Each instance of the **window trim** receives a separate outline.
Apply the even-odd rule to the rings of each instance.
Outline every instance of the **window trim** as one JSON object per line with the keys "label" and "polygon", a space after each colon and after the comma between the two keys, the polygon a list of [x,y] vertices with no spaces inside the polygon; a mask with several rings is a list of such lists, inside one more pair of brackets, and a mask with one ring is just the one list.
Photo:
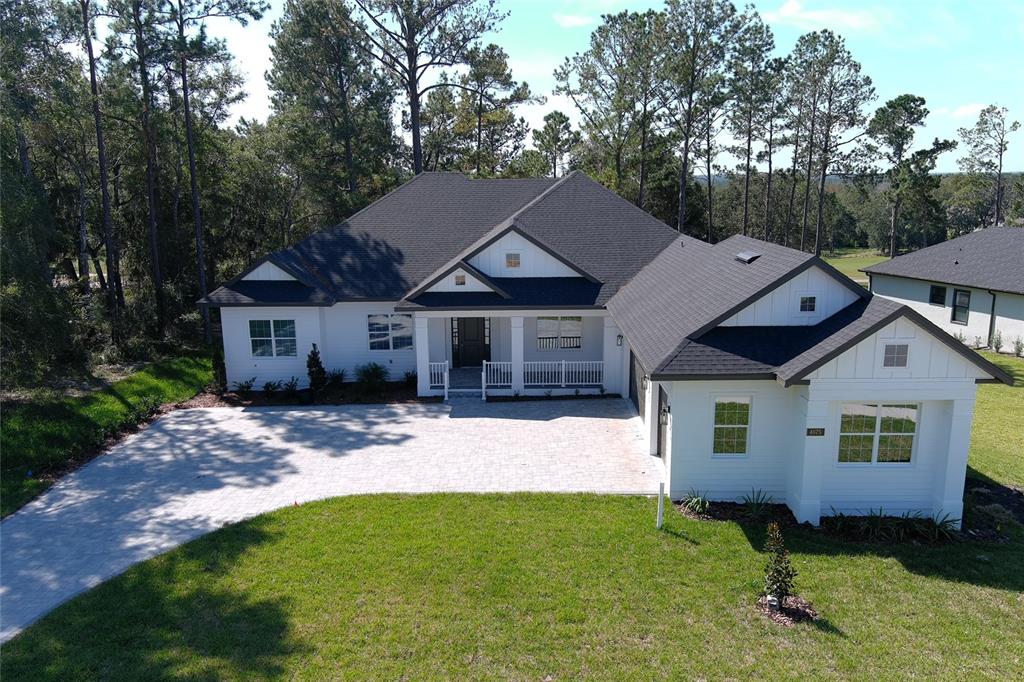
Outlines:
{"label": "window trim", "polygon": [[[504,268],[511,270],[513,269],[518,270],[522,268],[522,251],[519,250],[504,251]],[[509,256],[516,256],[516,265],[509,265]]]}
{"label": "window trim", "polygon": [[[370,352],[378,353],[389,352],[403,352],[414,350],[415,346],[415,325],[413,315],[408,313],[382,312],[375,313],[371,312],[366,314],[366,337],[367,347]],[[370,318],[379,316],[386,316],[388,319],[388,348],[372,348],[372,341],[380,341],[384,339],[371,339],[370,334]],[[405,317],[409,319],[411,332],[410,337],[410,343],[409,347],[394,349],[394,331],[392,317]]]}
{"label": "window trim", "polygon": [[[535,318],[535,328],[536,348],[537,352],[545,353],[556,352],[566,352],[575,353],[582,352],[584,344],[585,330],[584,316],[580,315],[540,315]],[[542,319],[553,319],[558,321],[558,335],[555,337],[542,337],[556,339],[556,343],[554,348],[542,348],[540,344],[541,338],[539,321]],[[579,319],[579,345],[576,347],[563,347],[562,338],[573,338],[573,336],[567,336],[563,334],[562,327],[563,320],[568,318]]]}
{"label": "window trim", "polygon": [[[936,284],[931,284],[929,290],[929,295],[928,304],[936,306],[945,307],[948,294],[948,286]],[[942,301],[938,303],[935,299],[934,292],[941,289],[942,291]]]}
{"label": "window trim", "polygon": [[[817,295],[813,294],[798,294],[798,312],[802,315],[817,315]],[[808,310],[803,309],[804,299],[810,299],[812,308]]]}
{"label": "window trim", "polygon": [[[753,414],[754,394],[723,393],[711,394],[711,438],[710,451],[712,459],[736,460],[750,458],[753,424]],[[747,400],[749,405],[748,414],[748,422],[745,426],[746,430],[746,453],[714,453],[714,438],[715,430],[718,426],[715,420],[715,409],[718,401],[737,400]],[[736,426],[734,425],[720,425],[724,426]]]}
{"label": "window trim", "polygon": [[[893,342],[891,343],[887,341],[883,343],[882,354],[882,365],[883,369],[894,370],[909,370],[909,355],[910,343]],[[890,365],[886,364],[888,357],[888,351],[890,347],[896,349],[893,355],[894,359],[899,357],[899,348],[902,347],[906,349],[903,355],[905,364],[899,365]]]}
{"label": "window trim", "polygon": [[[837,417],[834,466],[845,468],[884,467],[907,468],[916,466],[918,458],[917,452],[921,427],[922,402],[909,402],[903,403],[891,402],[845,401],[840,402]],[[843,462],[839,460],[842,432],[842,421],[843,409],[844,405],[873,405],[875,409],[875,425],[872,434],[872,460],[867,462]],[[915,410],[915,430],[912,436],[910,460],[906,462],[892,461],[878,461],[878,452],[881,435],[908,435],[906,434],[881,433],[881,409],[885,407],[896,407],[899,406],[913,406]],[[847,435],[869,435],[852,433]]]}
{"label": "window trim", "polygon": [[[971,291],[968,289],[960,289],[954,288],[953,293],[953,299],[951,309],[951,316],[950,320],[952,324],[967,326],[969,323],[971,296]],[[967,302],[965,306],[962,306],[957,303],[958,293],[965,293],[967,296]],[[963,308],[965,311],[965,319],[962,321],[956,320],[956,313],[959,308]]]}
{"label": "window trim", "polygon": [[[297,322],[295,318],[290,319],[286,318],[279,319],[269,318],[251,318],[247,320],[250,357],[259,360],[264,360],[282,358],[298,358],[298,335]],[[279,355],[277,352],[277,339],[290,339],[295,341],[296,351],[294,355]],[[269,340],[271,344],[272,355],[256,355],[253,351],[253,347],[252,342],[255,340]],[[270,336],[266,336],[252,337],[251,322],[265,322],[269,322],[270,328]],[[294,336],[284,336],[278,337],[275,332],[274,322],[290,322],[295,332]]]}
{"label": "window trim", "polygon": [[454,286],[466,286],[467,282],[466,274],[461,273],[456,273],[454,276]]}

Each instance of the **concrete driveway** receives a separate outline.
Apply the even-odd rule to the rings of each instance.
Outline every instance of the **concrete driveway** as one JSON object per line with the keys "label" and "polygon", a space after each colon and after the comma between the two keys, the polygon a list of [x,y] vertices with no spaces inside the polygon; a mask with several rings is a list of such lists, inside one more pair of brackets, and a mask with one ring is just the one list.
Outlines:
{"label": "concrete driveway", "polygon": [[545,491],[655,494],[664,471],[659,460],[643,453],[639,420],[622,399],[493,403],[464,399],[455,403],[294,408],[208,408],[172,412],[62,480],[49,491],[0,524],[0,642],[5,641],[62,602],[140,562],[215,529],[286,505],[340,495],[368,493],[479,492]]}

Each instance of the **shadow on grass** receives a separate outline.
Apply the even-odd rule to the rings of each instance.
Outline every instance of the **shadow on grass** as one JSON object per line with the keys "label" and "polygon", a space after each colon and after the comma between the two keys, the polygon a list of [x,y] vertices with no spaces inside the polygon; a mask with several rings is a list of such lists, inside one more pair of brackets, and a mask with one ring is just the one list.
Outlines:
{"label": "shadow on grass", "polygon": [[258,519],[225,529],[199,543],[192,543],[158,559],[134,567],[125,574],[68,603],[4,646],[0,671],[4,679],[60,680],[75,679],[166,679],[185,676],[190,679],[270,679],[284,675],[286,658],[306,651],[289,627],[287,596],[255,594],[257,586],[230,581],[219,585],[217,577],[230,575],[236,562],[250,549],[275,538],[266,528],[266,519]]}
{"label": "shadow on grass", "polygon": [[[895,559],[908,571],[914,574],[951,581],[1018,592],[1024,591],[1024,571],[1019,570],[1024,563],[1024,535],[1018,531],[1012,532],[1010,541],[1004,544],[961,541],[935,545],[914,544],[910,542],[893,544],[857,542],[834,537],[808,527],[792,527],[784,530],[787,548],[793,553],[842,557],[872,556]],[[765,545],[766,529],[763,523],[745,521],[738,524],[753,549],[761,551]]]}

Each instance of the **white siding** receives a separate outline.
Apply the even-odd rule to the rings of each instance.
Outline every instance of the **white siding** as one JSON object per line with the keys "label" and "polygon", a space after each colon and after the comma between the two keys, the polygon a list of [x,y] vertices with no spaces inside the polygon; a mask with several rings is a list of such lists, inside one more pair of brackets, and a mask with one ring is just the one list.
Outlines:
{"label": "white siding", "polygon": [[369,350],[368,315],[394,313],[394,303],[372,303],[339,303],[329,308],[321,308],[323,320],[323,351],[325,367],[329,370],[344,369],[348,380],[354,380],[355,367],[374,361],[388,368],[393,381],[402,380],[405,371],[416,371],[416,355],[414,347],[397,351]]}
{"label": "white siding", "polygon": [[[491,277],[579,277],[579,273],[517,233],[509,232],[469,260],[469,264]],[[520,253],[520,268],[505,268],[505,255],[509,252]]]}
{"label": "white siding", "polygon": [[[817,267],[812,267],[763,296],[722,323],[722,326],[780,326],[813,325],[841,310],[855,301],[857,297],[854,292]],[[813,312],[800,312],[800,297],[815,296],[817,309]]]}
{"label": "white siding", "polygon": [[[988,339],[992,301],[991,295],[985,290],[952,285],[939,282],[931,282],[872,274],[871,280],[873,293],[909,306],[952,336],[963,335],[966,343],[973,345],[979,339],[982,344],[987,344]],[[967,325],[952,323],[952,306],[955,288],[972,292]],[[929,298],[931,285],[946,286],[945,305],[929,304]]]}
{"label": "white siding", "polygon": [[[295,376],[303,386],[308,384],[306,357],[313,343],[317,343],[323,353],[325,349],[321,341],[321,328],[320,309],[311,307],[297,308],[268,307],[264,308],[249,307],[241,308],[226,307],[221,310],[226,377],[229,389],[236,383],[256,378],[255,387],[259,391],[265,382],[278,380],[286,381]],[[295,320],[297,353],[295,357],[252,357],[249,330],[249,320]]]}
{"label": "white siding", "polygon": [[[944,342],[905,318],[900,318],[885,327],[811,373],[807,378],[811,380],[884,379],[898,380],[987,378],[987,374],[947,346]],[[908,368],[883,368],[884,346],[888,343],[908,344]]]}
{"label": "white siding", "polygon": [[243,277],[242,280],[269,281],[292,281],[296,279],[272,263],[265,262]]}
{"label": "white siding", "polygon": [[[492,292],[492,288],[461,268],[459,268],[448,275],[427,289],[428,292]],[[456,275],[461,275],[465,277],[465,285],[457,285],[455,282]]]}
{"label": "white siding", "polygon": [[[797,398],[800,392],[797,388],[785,389],[770,381],[679,381],[666,383],[670,398],[672,419],[671,460],[667,465],[671,473],[670,489],[672,498],[677,499],[693,489],[713,499],[735,501],[753,489],[764,491],[780,503],[786,500],[786,473],[794,454],[794,434],[801,433],[803,424],[799,414]],[[712,455],[712,447],[715,398],[725,396],[748,396],[752,398],[748,454],[744,456]]]}
{"label": "white siding", "polygon": [[1012,348],[1013,340],[1019,337],[1024,341],[1024,295],[996,293],[996,321],[995,328],[1002,333],[1004,352]]}

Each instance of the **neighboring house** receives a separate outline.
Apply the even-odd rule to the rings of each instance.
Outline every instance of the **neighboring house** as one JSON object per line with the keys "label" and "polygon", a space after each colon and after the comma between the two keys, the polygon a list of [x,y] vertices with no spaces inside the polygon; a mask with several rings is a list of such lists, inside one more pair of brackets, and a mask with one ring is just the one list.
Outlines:
{"label": "neighboring house", "polygon": [[1005,348],[1010,349],[1015,338],[1024,340],[1024,228],[992,227],[925,248],[864,269],[870,280],[870,290],[876,294],[909,306],[947,332],[971,345],[992,347],[996,332],[1000,333]]}
{"label": "neighboring house", "polygon": [[817,523],[823,514],[877,510],[960,516],[976,383],[1011,378],[908,307],[872,295],[814,256],[745,237],[732,237],[714,246],[683,236],[577,171],[559,180],[470,180],[458,174],[424,173],[335,227],[273,254],[209,295],[207,303],[221,308],[227,381],[306,378],[306,352],[317,343],[327,369],[345,369],[350,379],[357,365],[375,361],[389,368],[394,379],[415,370],[419,395],[477,395],[619,393],[629,397],[644,421],[651,453],[663,457],[670,495],[677,499],[692,489],[715,499],[733,499],[756,488],[788,504],[799,520]]}

